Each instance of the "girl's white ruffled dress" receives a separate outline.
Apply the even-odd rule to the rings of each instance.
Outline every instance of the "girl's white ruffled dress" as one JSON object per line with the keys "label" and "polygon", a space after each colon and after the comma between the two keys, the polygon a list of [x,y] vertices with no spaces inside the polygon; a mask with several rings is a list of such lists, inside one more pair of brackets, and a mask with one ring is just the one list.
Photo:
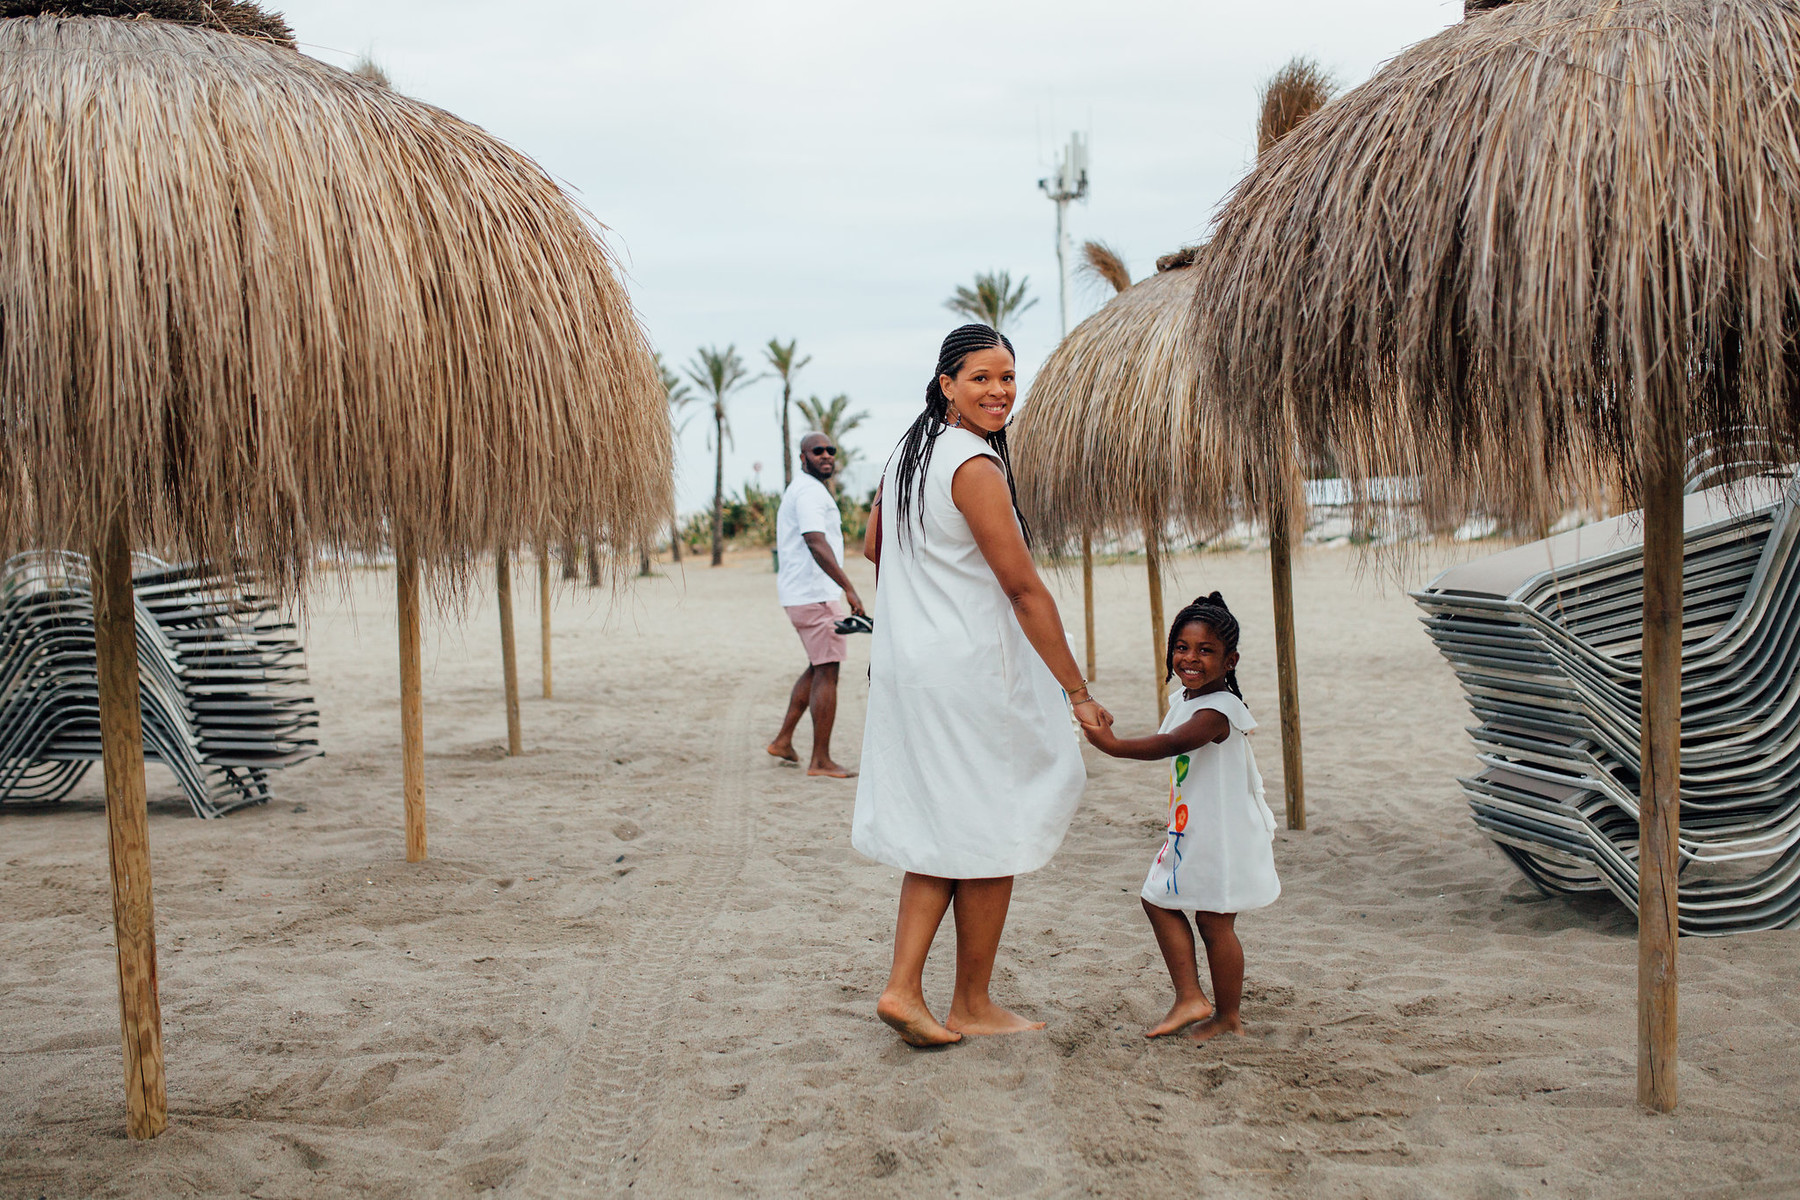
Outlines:
{"label": "girl's white ruffled dress", "polygon": [[1178,689],[1159,732],[1171,732],[1205,708],[1224,714],[1230,726],[1226,741],[1206,745],[1171,760],[1168,823],[1164,841],[1140,894],[1150,904],[1173,910],[1236,913],[1267,906],[1277,898],[1281,890],[1271,850],[1276,821],[1264,798],[1263,782],[1246,735],[1257,724],[1244,702],[1228,691],[1212,692],[1187,701]]}
{"label": "girl's white ruffled dress", "polygon": [[921,532],[916,511],[904,536],[897,526],[892,474],[884,479],[879,580],[871,652],[870,688],[852,831],[852,846],[866,857],[903,870],[952,879],[1000,877],[1028,872],[1045,865],[1061,844],[1085,784],[1085,771],[1065,696],[1024,633],[950,492],[955,471],[975,455],[995,456],[983,438],[962,428],[948,428],[939,435],[917,498],[925,519]]}

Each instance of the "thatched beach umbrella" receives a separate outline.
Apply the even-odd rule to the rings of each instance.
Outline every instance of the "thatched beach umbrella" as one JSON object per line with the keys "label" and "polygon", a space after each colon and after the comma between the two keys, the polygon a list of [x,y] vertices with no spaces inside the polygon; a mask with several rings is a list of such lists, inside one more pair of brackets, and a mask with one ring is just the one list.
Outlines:
{"label": "thatched beach umbrella", "polygon": [[[8,0],[0,18],[0,318],[0,555],[43,545],[92,550],[106,789],[131,1136],[151,1137],[166,1123],[129,562],[134,547],[253,570],[270,586],[296,597],[318,553],[397,554],[409,859],[425,854],[418,637],[422,588],[453,596],[492,547],[601,530],[625,543],[651,532],[669,508],[669,432],[649,353],[608,256],[586,216],[528,159],[454,116],[298,54],[282,22],[232,0],[58,3],[54,15]],[[67,16],[64,8],[162,19]]]}
{"label": "thatched beach umbrella", "polygon": [[1147,558],[1154,686],[1159,715],[1165,710],[1160,553],[1169,520],[1184,518],[1199,528],[1228,522],[1229,482],[1212,470],[1187,481],[1176,476],[1175,414],[1200,411],[1191,401],[1199,382],[1191,324],[1197,275],[1186,261],[1125,289],[1070,331],[1036,374],[1010,435],[1020,503],[1042,546],[1061,551],[1094,537],[1143,538]]}
{"label": "thatched beach umbrella", "polygon": [[1528,514],[1614,484],[1645,507],[1641,821],[1639,864],[1639,1099],[1658,1111],[1675,1105],[1676,838],[1679,812],[1682,493],[1687,432],[1707,432],[1748,461],[1767,461],[1772,450],[1744,432],[1759,426],[1790,449],[1800,428],[1800,15],[1792,5],[1728,0],[1535,0],[1480,13],[1399,55],[1368,82],[1333,102],[1262,160],[1219,215],[1204,270],[1203,355],[1217,396],[1241,414],[1232,427],[1261,433],[1242,449],[1266,498],[1293,494],[1299,452],[1331,455],[1352,484],[1387,476],[1415,476],[1433,505]]}
{"label": "thatched beach umbrella", "polygon": [[[1054,536],[1082,537],[1085,579],[1092,576],[1087,541],[1095,530],[1144,529],[1158,713],[1166,712],[1160,542],[1172,514],[1200,535],[1228,525],[1245,500],[1235,455],[1243,439],[1224,430],[1225,411],[1208,403],[1189,328],[1199,302],[1198,273],[1186,270],[1203,251],[1193,247],[1158,260],[1158,275],[1123,292],[1065,339],[1034,381],[1016,438],[1022,500]],[[1306,828],[1291,574],[1292,538],[1289,506],[1262,505],[1269,529],[1287,822],[1290,829]],[[1283,139],[1329,99],[1335,85],[1315,63],[1297,57],[1275,73],[1260,91],[1258,129],[1259,154]],[[1092,272],[1117,283],[1123,268],[1105,247],[1089,243]],[[1178,462],[1177,443],[1194,458]]]}

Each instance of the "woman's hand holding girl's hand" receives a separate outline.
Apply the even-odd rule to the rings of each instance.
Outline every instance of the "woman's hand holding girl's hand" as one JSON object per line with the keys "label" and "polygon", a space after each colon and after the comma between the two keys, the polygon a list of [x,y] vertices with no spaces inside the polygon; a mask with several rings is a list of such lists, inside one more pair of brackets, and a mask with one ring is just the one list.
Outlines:
{"label": "woman's hand holding girl's hand", "polygon": [[1111,714],[1090,697],[1073,705],[1074,715],[1092,741],[1092,734],[1095,729],[1109,729],[1113,722]]}
{"label": "woman's hand holding girl's hand", "polygon": [[1082,732],[1093,746],[1105,753],[1112,754],[1118,746],[1118,739],[1109,726],[1097,725],[1090,725],[1083,723]]}

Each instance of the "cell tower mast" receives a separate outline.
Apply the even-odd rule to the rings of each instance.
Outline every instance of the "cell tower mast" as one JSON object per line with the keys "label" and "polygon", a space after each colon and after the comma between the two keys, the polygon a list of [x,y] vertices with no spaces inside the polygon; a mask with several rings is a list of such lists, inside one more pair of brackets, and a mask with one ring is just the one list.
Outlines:
{"label": "cell tower mast", "polygon": [[1059,272],[1059,295],[1060,335],[1066,337],[1068,330],[1068,263],[1070,248],[1066,219],[1067,207],[1070,201],[1085,198],[1088,188],[1088,158],[1085,134],[1072,132],[1068,146],[1057,164],[1055,175],[1039,180],[1039,186],[1056,205],[1056,250]]}

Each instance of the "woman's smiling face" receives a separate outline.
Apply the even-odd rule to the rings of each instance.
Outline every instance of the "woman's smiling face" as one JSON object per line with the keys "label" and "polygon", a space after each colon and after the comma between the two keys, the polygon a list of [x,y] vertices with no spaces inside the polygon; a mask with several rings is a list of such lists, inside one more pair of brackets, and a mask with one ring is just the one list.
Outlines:
{"label": "woman's smiling face", "polygon": [[952,416],[960,415],[963,426],[985,434],[991,434],[1004,428],[1017,396],[1016,371],[1014,358],[1004,347],[993,347],[969,353],[954,379],[947,375],[940,376],[939,385],[950,402]]}

